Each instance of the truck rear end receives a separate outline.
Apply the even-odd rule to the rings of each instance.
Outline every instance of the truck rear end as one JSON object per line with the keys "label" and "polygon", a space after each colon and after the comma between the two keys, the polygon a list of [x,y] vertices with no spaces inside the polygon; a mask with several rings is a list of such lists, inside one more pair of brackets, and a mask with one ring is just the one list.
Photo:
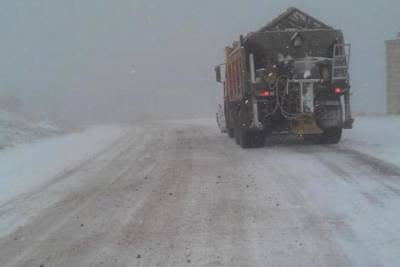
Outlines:
{"label": "truck rear end", "polygon": [[[264,144],[265,137],[273,133],[290,133],[302,136],[307,140],[319,143],[336,143],[340,141],[342,130],[352,128],[353,121],[350,108],[350,81],[349,77],[350,45],[345,43],[342,32],[324,24],[295,8],[291,8],[279,17],[256,32],[249,34],[225,49],[226,56],[224,82],[224,106],[227,132],[243,147],[260,146]],[[222,82],[221,65],[216,68],[218,82]]]}

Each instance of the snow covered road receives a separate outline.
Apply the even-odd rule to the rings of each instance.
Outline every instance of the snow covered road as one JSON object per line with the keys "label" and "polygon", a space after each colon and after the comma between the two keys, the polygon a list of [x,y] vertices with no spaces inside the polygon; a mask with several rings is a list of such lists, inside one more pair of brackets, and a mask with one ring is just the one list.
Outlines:
{"label": "snow covered road", "polygon": [[0,205],[0,225],[7,225],[12,217],[25,222],[0,237],[0,266],[400,266],[400,169],[397,165],[374,158],[364,151],[359,151],[352,136],[346,137],[343,143],[335,146],[308,145],[295,138],[272,138],[266,148],[243,150],[225,135],[218,133],[213,122],[199,120],[152,123],[136,126],[111,146],[50,180],[38,190],[15,197],[12,201]]}

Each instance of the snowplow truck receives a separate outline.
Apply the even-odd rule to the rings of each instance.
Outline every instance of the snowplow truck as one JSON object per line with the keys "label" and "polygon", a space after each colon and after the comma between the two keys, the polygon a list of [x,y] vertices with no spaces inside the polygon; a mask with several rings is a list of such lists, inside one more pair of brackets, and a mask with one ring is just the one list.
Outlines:
{"label": "snowplow truck", "polygon": [[350,44],[345,43],[342,31],[333,28],[294,7],[289,9],[256,32],[252,32],[234,42],[232,46],[225,48],[225,62],[215,67],[217,82],[223,83],[225,121],[228,135],[244,148],[263,146],[267,137],[272,134],[295,134],[301,136],[307,141],[318,143],[333,144],[340,142],[342,134],[342,129],[351,129],[354,121],[351,115],[350,102],[350,82],[349,75],[350,51]]}

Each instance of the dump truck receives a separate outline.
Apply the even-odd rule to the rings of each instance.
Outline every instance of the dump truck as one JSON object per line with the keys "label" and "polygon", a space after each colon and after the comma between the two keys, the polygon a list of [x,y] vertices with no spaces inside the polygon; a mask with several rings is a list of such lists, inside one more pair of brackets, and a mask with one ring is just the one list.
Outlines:
{"label": "dump truck", "polygon": [[244,148],[264,146],[266,138],[273,134],[294,134],[302,137],[307,141],[316,143],[333,144],[338,143],[341,139],[343,129],[351,129],[354,121],[351,114],[349,69],[351,46],[345,42],[342,31],[333,28],[315,18],[296,8],[290,8],[282,14],[257,31],[242,36],[230,46],[225,48],[225,62],[215,67],[216,78],[223,86],[225,125],[228,135]]}

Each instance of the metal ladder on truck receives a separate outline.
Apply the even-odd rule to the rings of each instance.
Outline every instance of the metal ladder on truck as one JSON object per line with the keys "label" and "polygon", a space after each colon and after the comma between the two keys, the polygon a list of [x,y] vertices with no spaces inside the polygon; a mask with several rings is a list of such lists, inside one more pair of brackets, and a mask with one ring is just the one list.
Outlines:
{"label": "metal ladder on truck", "polygon": [[332,80],[334,83],[340,81],[340,82],[344,82],[349,85],[349,73],[348,75],[350,59],[351,48],[351,44],[335,44],[333,48],[333,54],[332,75]]}
{"label": "metal ladder on truck", "polygon": [[336,84],[340,84],[345,86],[344,91],[345,89],[344,96],[344,119],[343,128],[347,129],[351,129],[353,124],[354,120],[351,115],[350,98],[350,83],[349,72],[351,49],[351,44],[335,44],[333,48],[332,69],[332,83]]}

